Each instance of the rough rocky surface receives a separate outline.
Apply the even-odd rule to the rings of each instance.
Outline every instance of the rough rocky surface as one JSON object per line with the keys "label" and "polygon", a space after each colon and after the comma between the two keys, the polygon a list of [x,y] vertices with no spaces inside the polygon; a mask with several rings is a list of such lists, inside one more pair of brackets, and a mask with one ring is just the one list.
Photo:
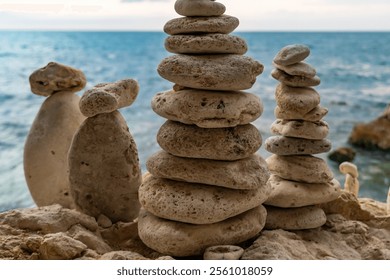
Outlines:
{"label": "rough rocky surface", "polygon": [[278,106],[276,106],[274,112],[276,119],[296,120],[298,119],[307,121],[311,121],[315,122],[320,120],[326,116],[328,112],[328,109],[324,107],[320,106],[318,106],[307,112],[298,111],[292,110],[287,109],[289,108],[283,108],[283,109]]}
{"label": "rough rocky surface", "polygon": [[284,120],[278,119],[271,125],[271,132],[276,135],[280,135],[288,137],[293,137],[306,139],[311,140],[321,140],[327,137],[329,132],[329,127],[326,122],[321,120],[316,122],[312,122],[300,120]]}
{"label": "rough rocky surface", "polygon": [[266,139],[265,144],[265,149],[271,153],[279,155],[303,155],[316,154],[328,152],[331,148],[331,142],[326,139],[318,140],[314,140],[298,138],[291,137],[277,136],[273,136]]}

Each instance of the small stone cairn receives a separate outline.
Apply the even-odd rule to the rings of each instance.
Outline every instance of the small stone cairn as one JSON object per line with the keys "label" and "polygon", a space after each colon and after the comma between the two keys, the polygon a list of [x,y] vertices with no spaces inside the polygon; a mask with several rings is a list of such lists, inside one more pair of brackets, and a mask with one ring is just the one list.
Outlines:
{"label": "small stone cairn", "polygon": [[335,178],[324,160],[312,155],[328,152],[331,148],[331,143],[326,138],[329,131],[329,125],[322,120],[329,110],[320,105],[320,95],[313,87],[320,84],[320,79],[316,74],[316,70],[310,65],[302,61],[310,55],[309,47],[302,45],[290,45],[283,48],[275,57],[273,63],[276,68],[272,72],[272,76],[280,82],[276,89],[275,95],[277,104],[275,115],[277,119],[271,126],[271,132],[275,135],[267,139],[265,145],[266,150],[274,154],[266,159],[271,175],[269,182],[272,190],[270,196],[266,202],[268,215],[266,229],[278,229],[295,230],[315,228],[322,226],[326,221],[326,216],[323,210],[315,205],[335,200],[341,193],[340,184]]}
{"label": "small stone cairn", "polygon": [[210,246],[238,244],[257,235],[264,227],[266,216],[265,208],[261,205],[268,197],[270,189],[267,183],[269,174],[265,161],[256,152],[262,144],[262,138],[257,128],[249,123],[262,115],[263,107],[262,102],[257,96],[241,91],[251,88],[257,77],[263,70],[263,64],[243,55],[247,50],[246,42],[238,37],[229,35],[239,24],[238,19],[224,14],[226,8],[223,4],[209,0],[178,0],[175,4],[175,11],[184,17],[173,19],[166,23],[164,31],[170,35],[166,40],[165,46],[168,51],[176,54],[163,60],[158,67],[158,71],[161,76],[175,84],[172,90],[159,93],[152,99],[152,108],[159,115],[167,119],[158,132],[157,141],[163,150],[150,157],[147,162],[148,171],[139,190],[139,197],[142,208],[139,219],[139,236],[146,245],[158,252],[178,257],[200,255]]}

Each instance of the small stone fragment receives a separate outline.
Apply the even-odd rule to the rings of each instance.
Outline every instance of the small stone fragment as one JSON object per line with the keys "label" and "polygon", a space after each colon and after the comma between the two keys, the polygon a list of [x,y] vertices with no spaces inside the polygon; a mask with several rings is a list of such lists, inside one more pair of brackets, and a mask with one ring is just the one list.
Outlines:
{"label": "small stone fragment", "polygon": [[104,215],[102,214],[98,216],[97,221],[98,225],[104,228],[108,228],[112,226],[112,224],[111,220],[107,217]]}
{"label": "small stone fragment", "polygon": [[288,137],[294,137],[312,140],[321,140],[327,137],[329,132],[329,127],[326,122],[321,120],[316,122],[311,122],[300,120],[276,120],[271,127],[271,131],[273,134],[280,135]]}
{"label": "small stone fragment", "polygon": [[295,45],[290,45],[286,46],[280,50],[280,51],[275,57],[273,61],[277,64],[280,65],[289,65],[297,63],[304,60],[306,58],[310,55],[310,50],[307,46],[299,44],[293,44]]}
{"label": "small stone fragment", "polygon": [[331,148],[331,143],[328,139],[317,140],[313,140],[300,138],[279,136],[273,136],[268,138],[265,142],[265,149],[271,153],[279,155],[306,155],[324,153],[328,152]]}
{"label": "small stone fragment", "polygon": [[70,237],[66,234],[62,232],[58,232],[60,233],[50,234],[46,235],[39,249],[40,253],[40,258],[44,260],[70,260],[81,256],[82,252],[86,250],[87,246],[81,242]]}
{"label": "small stone fragment", "polygon": [[177,0],[174,5],[175,11],[179,14],[183,16],[191,17],[196,16],[219,16],[225,13],[226,8],[223,4],[219,3],[214,0]]}
{"label": "small stone fragment", "polygon": [[244,249],[238,246],[230,245],[221,245],[217,246],[213,246],[206,249],[203,255],[203,259],[206,260],[239,260],[243,254],[244,253]]}
{"label": "small stone fragment", "polygon": [[359,190],[360,186],[358,179],[358,173],[357,166],[349,162],[344,162],[340,164],[339,168],[340,172],[346,175],[346,178],[344,186],[344,190],[353,194],[357,197],[358,197]]}

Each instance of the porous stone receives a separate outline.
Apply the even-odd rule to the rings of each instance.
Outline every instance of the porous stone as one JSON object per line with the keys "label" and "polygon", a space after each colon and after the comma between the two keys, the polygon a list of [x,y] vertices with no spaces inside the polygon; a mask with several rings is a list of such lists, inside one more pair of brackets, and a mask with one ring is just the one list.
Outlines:
{"label": "porous stone", "polygon": [[271,132],[274,134],[290,137],[296,137],[306,139],[317,140],[321,140],[327,137],[329,131],[329,127],[326,122],[321,120],[316,122],[312,122],[300,120],[281,120],[277,119],[272,125],[271,128]]}
{"label": "porous stone", "polygon": [[270,206],[267,206],[267,217],[266,222],[265,229],[272,230],[277,229],[292,230],[296,230],[311,229],[320,227],[326,223],[326,216],[324,212],[321,208],[314,206],[308,206],[297,208],[278,208]]}
{"label": "porous stone", "polygon": [[284,66],[273,63],[274,66],[278,69],[288,74],[288,75],[297,76],[302,76],[310,78],[314,77],[316,75],[316,71],[315,68],[308,64],[304,62],[300,62],[293,64]]}
{"label": "porous stone", "polygon": [[187,223],[196,224],[207,224],[216,223],[224,220],[249,210],[263,203],[268,197],[270,189],[267,184],[261,187],[253,190],[237,190],[207,185],[183,182],[164,179],[156,178],[148,173],[144,178],[139,190],[139,199],[143,208],[149,212],[161,218]]}
{"label": "porous stone", "polygon": [[138,194],[138,188],[141,182],[141,173],[136,145],[128,129],[126,122],[122,116],[118,111],[106,114],[100,114],[87,119],[81,126],[74,138],[69,153],[70,179],[72,195],[78,207],[84,212],[96,218],[101,214],[106,215],[112,222],[123,221],[131,221],[137,217],[139,209]]}
{"label": "porous stone", "polygon": [[271,175],[269,182],[271,186],[271,193],[267,200],[264,204],[284,208],[295,207],[299,207],[319,204],[328,202],[337,199],[341,194],[340,183],[335,179],[329,182],[325,183],[310,184],[306,183],[285,180],[275,175]]}
{"label": "porous stone", "polygon": [[67,208],[74,208],[75,206],[71,197],[69,183],[68,152],[74,135],[85,118],[81,113],[79,109],[79,102],[80,98],[72,92],[68,91],[61,91],[48,97],[42,105],[31,127],[25,143],[23,160],[24,166],[24,173],[29,190],[34,201],[39,206],[44,206],[58,203]]}
{"label": "porous stone", "polygon": [[274,111],[274,113],[275,117],[279,119],[296,120],[302,120],[315,122],[320,120],[326,116],[328,112],[328,109],[319,105],[307,113],[302,112],[290,110],[282,109],[278,106],[277,105]]}
{"label": "porous stone", "polygon": [[238,246],[230,245],[216,245],[218,246],[213,246],[206,249],[203,255],[203,259],[206,260],[239,260],[242,255],[243,255],[244,251],[244,249]]}
{"label": "porous stone", "polygon": [[299,44],[292,44],[294,45],[290,45],[283,47],[275,57],[273,61],[277,64],[280,65],[289,65],[297,63],[304,60],[304,59],[308,57],[310,53],[310,49],[307,46]]}
{"label": "porous stone", "polygon": [[198,16],[219,16],[225,13],[226,8],[223,4],[219,3],[214,0],[176,0],[174,7],[176,12],[180,15],[189,17]]}
{"label": "porous stone", "polygon": [[155,95],[152,101],[152,109],[159,115],[167,119],[187,124],[194,124],[200,127],[207,128],[215,128],[232,127],[247,124],[255,120],[260,117],[263,111],[263,105],[260,99],[253,94],[242,92],[224,92],[187,89],[188,90],[174,91],[172,90],[159,93]]}
{"label": "porous stone", "polygon": [[85,251],[88,247],[81,242],[70,237],[66,234],[62,232],[58,232],[60,233],[50,234],[46,235],[39,249],[40,254],[40,258],[44,260],[68,260],[73,259],[81,255],[83,251]]}
{"label": "porous stone", "polygon": [[243,90],[251,88],[256,81],[256,77],[262,73],[264,68],[262,64],[249,57],[238,55],[173,55],[162,60],[157,69],[161,77],[172,82],[183,86],[197,89],[216,90],[226,90],[230,91],[239,90]]}
{"label": "porous stone", "polygon": [[254,189],[263,187],[266,184],[269,177],[268,167],[264,159],[259,155],[255,154],[243,159],[235,161],[222,161],[203,159],[184,158],[174,156],[164,151],[160,151],[149,158],[146,164],[148,171],[155,177],[187,182],[211,185],[234,189]]}
{"label": "porous stone", "polygon": [[173,53],[184,54],[237,54],[242,55],[246,53],[248,48],[245,40],[239,37],[225,34],[220,34],[215,34],[193,35],[175,35],[167,37],[165,41],[165,46],[166,50]]}
{"label": "porous stone", "polygon": [[99,84],[84,93],[80,101],[80,112],[87,117],[91,117],[100,114],[105,113],[109,113],[124,107],[130,106],[135,100],[138,94],[139,90],[139,85],[135,80],[131,79],[125,79],[127,80],[122,80],[112,83],[105,83]]}
{"label": "porous stone", "polygon": [[228,34],[234,31],[238,27],[239,23],[238,18],[231,16],[226,15],[222,15],[217,17],[185,17],[177,18],[170,20],[165,24],[164,28],[164,32],[170,35],[188,34],[201,33],[217,33]]}
{"label": "porous stone", "polygon": [[283,84],[279,84],[276,89],[275,94],[276,101],[279,108],[284,111],[291,112],[298,112],[301,114],[306,114],[316,108],[320,103],[320,95],[315,89],[311,88],[296,88],[288,86]]}
{"label": "porous stone", "polygon": [[255,208],[236,216],[218,223],[203,225],[194,225],[185,223],[181,223],[159,218],[145,211],[141,211],[139,218],[139,235],[142,241],[149,247],[164,254],[180,257],[199,255],[203,254],[206,248],[217,245],[225,245],[238,244],[256,236],[264,227],[266,216],[266,209],[261,205]]}
{"label": "porous stone", "polygon": [[45,96],[49,96],[53,94],[61,91],[65,91],[74,93],[80,91],[85,87],[86,83],[86,78],[82,71],[56,62],[50,62],[46,66],[35,71],[30,75],[29,80],[31,89],[33,93],[38,95]]}
{"label": "porous stone", "polygon": [[279,136],[273,136],[266,139],[265,144],[265,149],[271,153],[279,155],[306,155],[324,153],[330,151],[332,145],[330,141],[326,139],[318,140],[314,140],[299,138]]}
{"label": "porous stone", "polygon": [[323,159],[308,155],[281,156],[277,155],[272,155],[266,159],[269,169],[272,173],[286,180],[296,181],[300,182],[311,183],[326,183],[330,182],[334,178],[333,174]]}
{"label": "porous stone", "polygon": [[256,127],[250,124],[237,126],[230,128],[217,128],[213,129],[211,134],[209,129],[204,128],[200,128],[194,125],[186,125],[178,122],[166,121],[161,127],[157,135],[157,141],[161,148],[170,154],[181,157],[210,159],[217,160],[224,160],[231,161],[245,158],[255,153],[261,146],[262,142],[262,138]]}
{"label": "porous stone", "polygon": [[282,83],[292,87],[307,87],[318,86],[321,82],[320,78],[317,76],[312,77],[300,76],[294,76],[290,75],[285,72],[278,69],[274,69],[271,73],[272,77]]}

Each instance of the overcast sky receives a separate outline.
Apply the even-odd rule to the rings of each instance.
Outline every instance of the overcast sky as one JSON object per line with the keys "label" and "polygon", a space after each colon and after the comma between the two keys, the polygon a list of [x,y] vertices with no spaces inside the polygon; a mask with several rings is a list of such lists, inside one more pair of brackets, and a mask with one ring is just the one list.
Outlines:
{"label": "overcast sky", "polygon": [[[165,22],[174,17],[178,17],[173,8],[175,0],[0,0],[0,29],[15,29],[28,30],[32,29],[49,30],[154,30],[161,31]],[[390,0],[249,0],[219,0],[228,8],[226,13],[240,18],[240,25],[236,31],[309,31],[313,30],[328,31],[390,31]]]}

